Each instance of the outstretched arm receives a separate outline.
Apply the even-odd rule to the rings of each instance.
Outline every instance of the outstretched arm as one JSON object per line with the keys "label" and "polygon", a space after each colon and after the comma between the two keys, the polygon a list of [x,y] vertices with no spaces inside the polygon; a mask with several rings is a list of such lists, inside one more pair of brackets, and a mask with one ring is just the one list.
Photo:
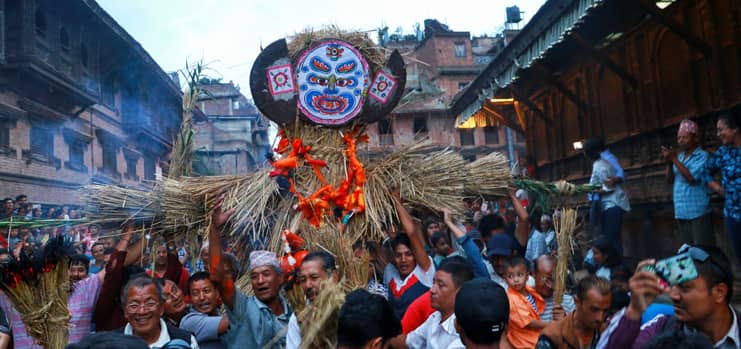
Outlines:
{"label": "outstretched arm", "polygon": [[210,263],[209,270],[211,279],[219,290],[223,302],[229,309],[233,309],[234,305],[235,295],[234,281],[229,278],[225,278],[224,266],[222,262],[221,239],[220,234],[224,225],[234,213],[234,208],[226,212],[222,212],[223,195],[215,202],[211,217],[212,218],[209,230],[209,245]]}
{"label": "outstretched arm", "polygon": [[527,246],[528,237],[529,233],[529,215],[525,209],[516,197],[514,190],[509,190],[509,197],[515,211],[518,217],[518,221],[516,225],[515,237],[519,243],[523,246]]}
{"label": "outstretched arm", "polygon": [[412,217],[401,202],[400,191],[397,189],[392,192],[397,213],[404,229],[407,233],[410,239],[412,252],[416,262],[423,271],[428,271],[432,264],[424,248],[424,241],[422,237],[422,232],[421,225],[414,221]]}
{"label": "outstretched arm", "polygon": [[473,270],[475,278],[488,278],[490,277],[482,258],[481,254],[478,248],[471,238],[467,236],[465,232],[458,227],[453,221],[451,217],[451,213],[449,209],[442,209],[444,220],[445,223],[456,238],[458,242],[463,248],[467,258],[466,258]]}
{"label": "outstretched arm", "polygon": [[[124,225],[120,239],[116,245],[114,250],[118,253],[122,253],[125,257],[128,245],[132,238],[133,233],[132,222],[128,220]],[[109,260],[109,264],[114,264],[110,266],[111,272],[120,272],[127,264],[120,261],[116,259],[110,258]],[[101,271],[96,274],[99,277],[101,281],[105,281],[105,276],[109,270],[109,265],[106,265]],[[121,263],[123,264],[119,266],[115,264],[119,264]],[[123,258],[126,260],[126,257]]]}

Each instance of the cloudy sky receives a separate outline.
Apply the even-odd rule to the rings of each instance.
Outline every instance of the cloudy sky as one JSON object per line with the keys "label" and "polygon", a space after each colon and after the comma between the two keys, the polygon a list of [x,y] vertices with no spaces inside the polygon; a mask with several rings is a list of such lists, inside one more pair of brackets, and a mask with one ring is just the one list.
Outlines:
{"label": "cloudy sky", "polygon": [[187,61],[205,60],[214,71],[210,75],[233,81],[247,89],[251,65],[261,48],[274,41],[309,27],[319,28],[324,25],[332,24],[347,29],[370,31],[374,39],[376,28],[388,26],[391,34],[400,26],[405,33],[413,33],[414,23],[422,23],[425,18],[436,18],[454,30],[469,31],[474,35],[499,33],[503,28],[505,17],[505,7],[516,5],[523,11],[525,20],[529,19],[545,0],[495,1],[467,0],[445,1],[395,0],[353,1],[327,0],[323,1],[287,0],[98,0],[99,4],[135,38],[166,71],[182,69]]}

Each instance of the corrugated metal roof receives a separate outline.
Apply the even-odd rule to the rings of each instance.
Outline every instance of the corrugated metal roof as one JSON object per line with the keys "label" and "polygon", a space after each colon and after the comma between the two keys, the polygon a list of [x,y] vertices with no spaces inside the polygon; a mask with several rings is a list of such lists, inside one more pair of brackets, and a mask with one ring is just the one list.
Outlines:
{"label": "corrugated metal roof", "polygon": [[[589,14],[591,10],[603,4],[607,0],[574,0],[570,6],[554,21],[540,31],[536,38],[527,43],[524,49],[515,55],[514,59],[501,69],[486,69],[483,74],[499,71],[500,73],[487,77],[490,81],[487,87],[465,93],[477,93],[477,98],[463,109],[457,118],[459,125],[480,110],[484,101],[493,97],[497,91],[517,81],[518,77],[518,71],[530,67],[534,61],[542,59],[554,46],[563,41],[572,31],[578,27]],[[490,64],[495,65],[504,64],[500,59],[495,58]],[[532,20],[523,30],[523,32],[531,25],[536,25]]]}

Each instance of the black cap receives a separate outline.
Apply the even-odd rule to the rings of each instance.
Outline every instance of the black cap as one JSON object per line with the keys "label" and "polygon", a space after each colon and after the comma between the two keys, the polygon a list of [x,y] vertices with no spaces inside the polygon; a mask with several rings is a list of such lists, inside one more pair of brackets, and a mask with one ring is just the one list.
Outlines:
{"label": "black cap", "polygon": [[490,344],[498,342],[502,335],[509,318],[509,302],[505,290],[490,279],[483,279],[479,278],[466,282],[457,293],[455,305],[455,312],[456,320],[468,339],[477,344]]}

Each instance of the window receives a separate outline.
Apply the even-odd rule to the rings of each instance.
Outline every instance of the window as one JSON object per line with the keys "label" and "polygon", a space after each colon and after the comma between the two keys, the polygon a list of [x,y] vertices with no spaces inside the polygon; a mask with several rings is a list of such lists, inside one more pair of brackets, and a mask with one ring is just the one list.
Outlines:
{"label": "window", "polygon": [[459,132],[461,146],[470,146],[474,145],[474,129],[460,129]]}
{"label": "window", "polygon": [[459,91],[465,89],[468,84],[468,82],[459,82],[458,85],[458,89]]}
{"label": "window", "polygon": [[102,145],[103,169],[104,172],[108,174],[117,174],[117,150],[115,146],[106,142],[105,141]]}
{"label": "window", "polygon": [[15,128],[15,120],[3,119],[0,114],[0,155],[10,156],[13,157],[17,154],[15,149],[11,148],[10,143],[10,130]]}
{"label": "window", "polygon": [[390,120],[380,120],[378,123],[379,145],[394,145],[393,138],[393,134],[392,125]]}
{"label": "window", "polygon": [[30,149],[32,154],[42,155],[51,158],[53,155],[53,134],[51,130],[46,128],[36,127],[32,127],[30,137]]}
{"label": "window", "polygon": [[240,109],[240,106],[239,101],[235,100],[233,102],[233,109],[236,110]]}
{"label": "window", "polygon": [[413,121],[413,129],[415,137],[415,139],[420,139],[426,137],[427,133],[428,133],[427,122],[427,118],[425,117],[415,117]]}
{"label": "window", "polygon": [[0,149],[5,149],[10,147],[10,128],[6,123],[2,122],[4,120],[0,120]]}
{"label": "window", "polygon": [[84,144],[80,142],[73,142],[68,144],[69,154],[69,159],[67,165],[70,168],[74,170],[80,170],[84,169],[84,158],[83,160],[84,152]]}
{"label": "window", "polygon": [[499,144],[499,128],[495,126],[488,126],[484,128],[485,142],[487,144]]}
{"label": "window", "polygon": [[458,57],[466,57],[466,47],[465,42],[457,42],[454,44],[455,56]]}
{"label": "window", "polygon": [[103,80],[101,88],[101,97],[104,104],[114,109],[116,108],[115,101],[116,86],[115,79],[115,74],[110,74]]}
{"label": "window", "polygon": [[152,181],[156,179],[156,163],[155,159],[147,157],[145,157],[144,160],[144,179]]}
{"label": "window", "polygon": [[87,45],[83,44],[82,45],[80,51],[80,57],[81,63],[85,68],[89,68],[89,59]]}
{"label": "window", "polygon": [[35,30],[37,35],[41,38],[46,38],[47,24],[45,15],[41,9],[37,9],[35,13]]}
{"label": "window", "polygon": [[66,29],[67,28],[62,27],[60,30],[60,39],[61,49],[63,53],[69,55],[70,51],[70,42],[69,35]]}
{"label": "window", "polygon": [[138,157],[137,157],[132,154],[126,157],[126,170],[125,177],[132,180],[138,180],[137,171],[137,167]]}

